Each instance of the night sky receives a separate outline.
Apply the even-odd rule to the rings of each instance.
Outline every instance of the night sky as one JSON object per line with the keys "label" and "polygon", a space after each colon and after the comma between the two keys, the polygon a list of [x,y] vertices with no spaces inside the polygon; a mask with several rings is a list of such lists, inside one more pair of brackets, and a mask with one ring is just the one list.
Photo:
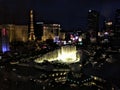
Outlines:
{"label": "night sky", "polygon": [[[15,24],[28,24],[29,18],[29,13],[30,9],[33,9],[34,11],[35,17],[35,21],[41,21],[52,22],[59,23],[61,24],[63,29],[70,29],[82,27],[84,26],[85,27],[87,23],[87,18],[88,10],[91,9],[96,10],[100,12],[102,17],[112,18],[113,18],[115,10],[120,8],[120,0],[0,0],[0,24],[14,23]],[[100,18],[102,19],[104,18]]]}

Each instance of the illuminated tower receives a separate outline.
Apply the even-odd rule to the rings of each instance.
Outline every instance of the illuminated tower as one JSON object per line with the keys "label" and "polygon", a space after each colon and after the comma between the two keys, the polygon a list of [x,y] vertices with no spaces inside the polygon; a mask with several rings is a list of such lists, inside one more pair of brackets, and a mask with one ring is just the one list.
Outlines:
{"label": "illuminated tower", "polygon": [[29,41],[34,41],[35,39],[34,31],[33,18],[33,10],[31,10],[30,13],[30,30],[29,37]]}

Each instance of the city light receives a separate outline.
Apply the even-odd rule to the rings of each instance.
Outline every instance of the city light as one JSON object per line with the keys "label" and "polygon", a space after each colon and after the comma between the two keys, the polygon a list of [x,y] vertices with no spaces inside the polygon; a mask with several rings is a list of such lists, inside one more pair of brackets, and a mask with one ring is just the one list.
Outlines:
{"label": "city light", "polygon": [[7,51],[9,51],[9,46],[8,39],[7,32],[5,28],[3,28],[2,31],[2,52],[5,53]]}
{"label": "city light", "polygon": [[73,47],[62,47],[60,52],[58,56],[58,60],[63,61],[61,62],[66,62],[70,63],[71,62],[75,62],[77,60],[76,55],[76,47],[72,46]]}
{"label": "city light", "polygon": [[112,26],[112,22],[107,22],[106,24],[110,26],[111,24]]}
{"label": "city light", "polygon": [[[73,18],[69,20],[66,18],[64,23],[58,21],[59,25],[56,20],[44,18],[39,22],[36,18],[39,14],[34,17],[33,14],[33,10],[30,11],[29,16],[29,21],[27,25],[22,25],[6,24],[0,25],[0,43],[1,49],[0,56],[0,75],[2,79],[0,81],[0,90],[9,90],[11,87],[13,90],[20,89],[18,90],[29,89],[39,89],[48,90],[61,89],[65,90],[70,89],[68,90],[78,89],[82,90],[82,88],[92,88],[88,90],[94,89],[101,90],[111,90],[119,87],[118,83],[120,66],[119,64],[120,46],[119,42],[120,40],[120,8],[116,13],[114,20],[110,21],[109,18],[104,17],[105,22],[101,16],[101,15],[105,16],[99,12],[95,10],[88,10],[90,8],[86,8],[88,13],[87,18],[87,24],[82,19],[82,24],[80,25],[79,21],[75,20],[74,16],[77,16],[72,14]],[[68,24],[65,30],[63,24]],[[10,20],[6,18],[4,22],[8,22]],[[62,16],[58,15],[61,17],[55,17],[62,20]],[[1,14],[2,13],[7,10],[2,10]],[[12,15],[13,14],[8,14],[4,16]],[[72,29],[66,29],[70,27]],[[40,16],[39,19],[42,17],[44,16]],[[38,22],[33,22],[37,20]],[[87,26],[82,25],[86,24]],[[13,22],[15,21],[17,20],[13,20]],[[65,21],[68,20],[68,22]],[[59,14],[62,12],[58,13]],[[76,15],[79,16],[81,15]],[[44,21],[46,22],[41,22]],[[76,26],[73,25],[78,25]]]}
{"label": "city light", "polygon": [[37,58],[35,61],[37,63],[41,63],[45,60],[51,61],[55,61],[58,60],[58,62],[69,63],[74,63],[80,61],[80,53],[77,53],[76,46],[62,46],[60,49],[50,52],[46,54],[41,57]]}

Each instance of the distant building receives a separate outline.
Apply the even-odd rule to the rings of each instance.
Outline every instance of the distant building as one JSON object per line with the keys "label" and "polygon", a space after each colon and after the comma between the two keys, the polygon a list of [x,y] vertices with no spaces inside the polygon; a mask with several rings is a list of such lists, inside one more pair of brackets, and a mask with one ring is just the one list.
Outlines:
{"label": "distant building", "polygon": [[97,11],[93,10],[89,10],[88,15],[88,21],[87,28],[89,31],[93,31],[97,32],[99,29],[99,13]]}
{"label": "distant building", "polygon": [[48,39],[53,39],[53,41],[56,37],[59,38],[61,27],[60,29],[60,24],[43,24],[43,32],[42,41],[46,41]]}
{"label": "distant building", "polygon": [[115,23],[114,28],[115,32],[114,30],[115,33],[115,36],[118,38],[120,38],[120,9],[117,9],[115,13]]}
{"label": "distant building", "polygon": [[103,23],[105,23],[104,27],[105,26],[104,32],[109,34],[109,36],[114,36],[114,35],[113,22],[114,21],[108,20],[107,20]]}
{"label": "distant building", "polygon": [[34,31],[36,39],[37,40],[42,40],[43,32],[43,27],[44,23],[42,22],[36,22],[35,25],[34,29],[36,29]]}
{"label": "distant building", "polygon": [[90,33],[90,36],[92,41],[96,39],[94,38],[97,38],[99,29],[99,12],[98,12],[94,10],[89,10],[88,15],[88,21],[87,28]]}
{"label": "distant building", "polygon": [[60,32],[59,36],[60,40],[65,40],[65,32]]}
{"label": "distant building", "polygon": [[11,24],[7,24],[5,25],[0,25],[0,29],[5,28],[7,30],[8,34],[9,43],[10,42],[20,41],[24,42],[28,41],[28,26],[26,25],[17,25]]}

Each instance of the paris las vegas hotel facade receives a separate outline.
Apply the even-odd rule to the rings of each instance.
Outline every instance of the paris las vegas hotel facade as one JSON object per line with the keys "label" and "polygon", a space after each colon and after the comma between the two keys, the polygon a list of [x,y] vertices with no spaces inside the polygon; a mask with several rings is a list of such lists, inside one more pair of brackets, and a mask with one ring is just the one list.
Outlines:
{"label": "paris las vegas hotel facade", "polygon": [[1,46],[0,51],[5,51],[3,50],[2,49],[3,42],[5,47],[6,46],[7,49],[7,44],[9,43],[18,41],[23,42],[31,41],[35,40],[46,41],[47,39],[51,39],[56,40],[59,38],[63,39],[65,38],[65,34],[59,31],[61,30],[60,24],[45,24],[42,22],[38,22],[34,23],[33,18],[34,18],[33,15],[33,10],[31,10],[30,13],[30,24],[28,25],[24,25],[8,24],[0,25],[0,48]]}

